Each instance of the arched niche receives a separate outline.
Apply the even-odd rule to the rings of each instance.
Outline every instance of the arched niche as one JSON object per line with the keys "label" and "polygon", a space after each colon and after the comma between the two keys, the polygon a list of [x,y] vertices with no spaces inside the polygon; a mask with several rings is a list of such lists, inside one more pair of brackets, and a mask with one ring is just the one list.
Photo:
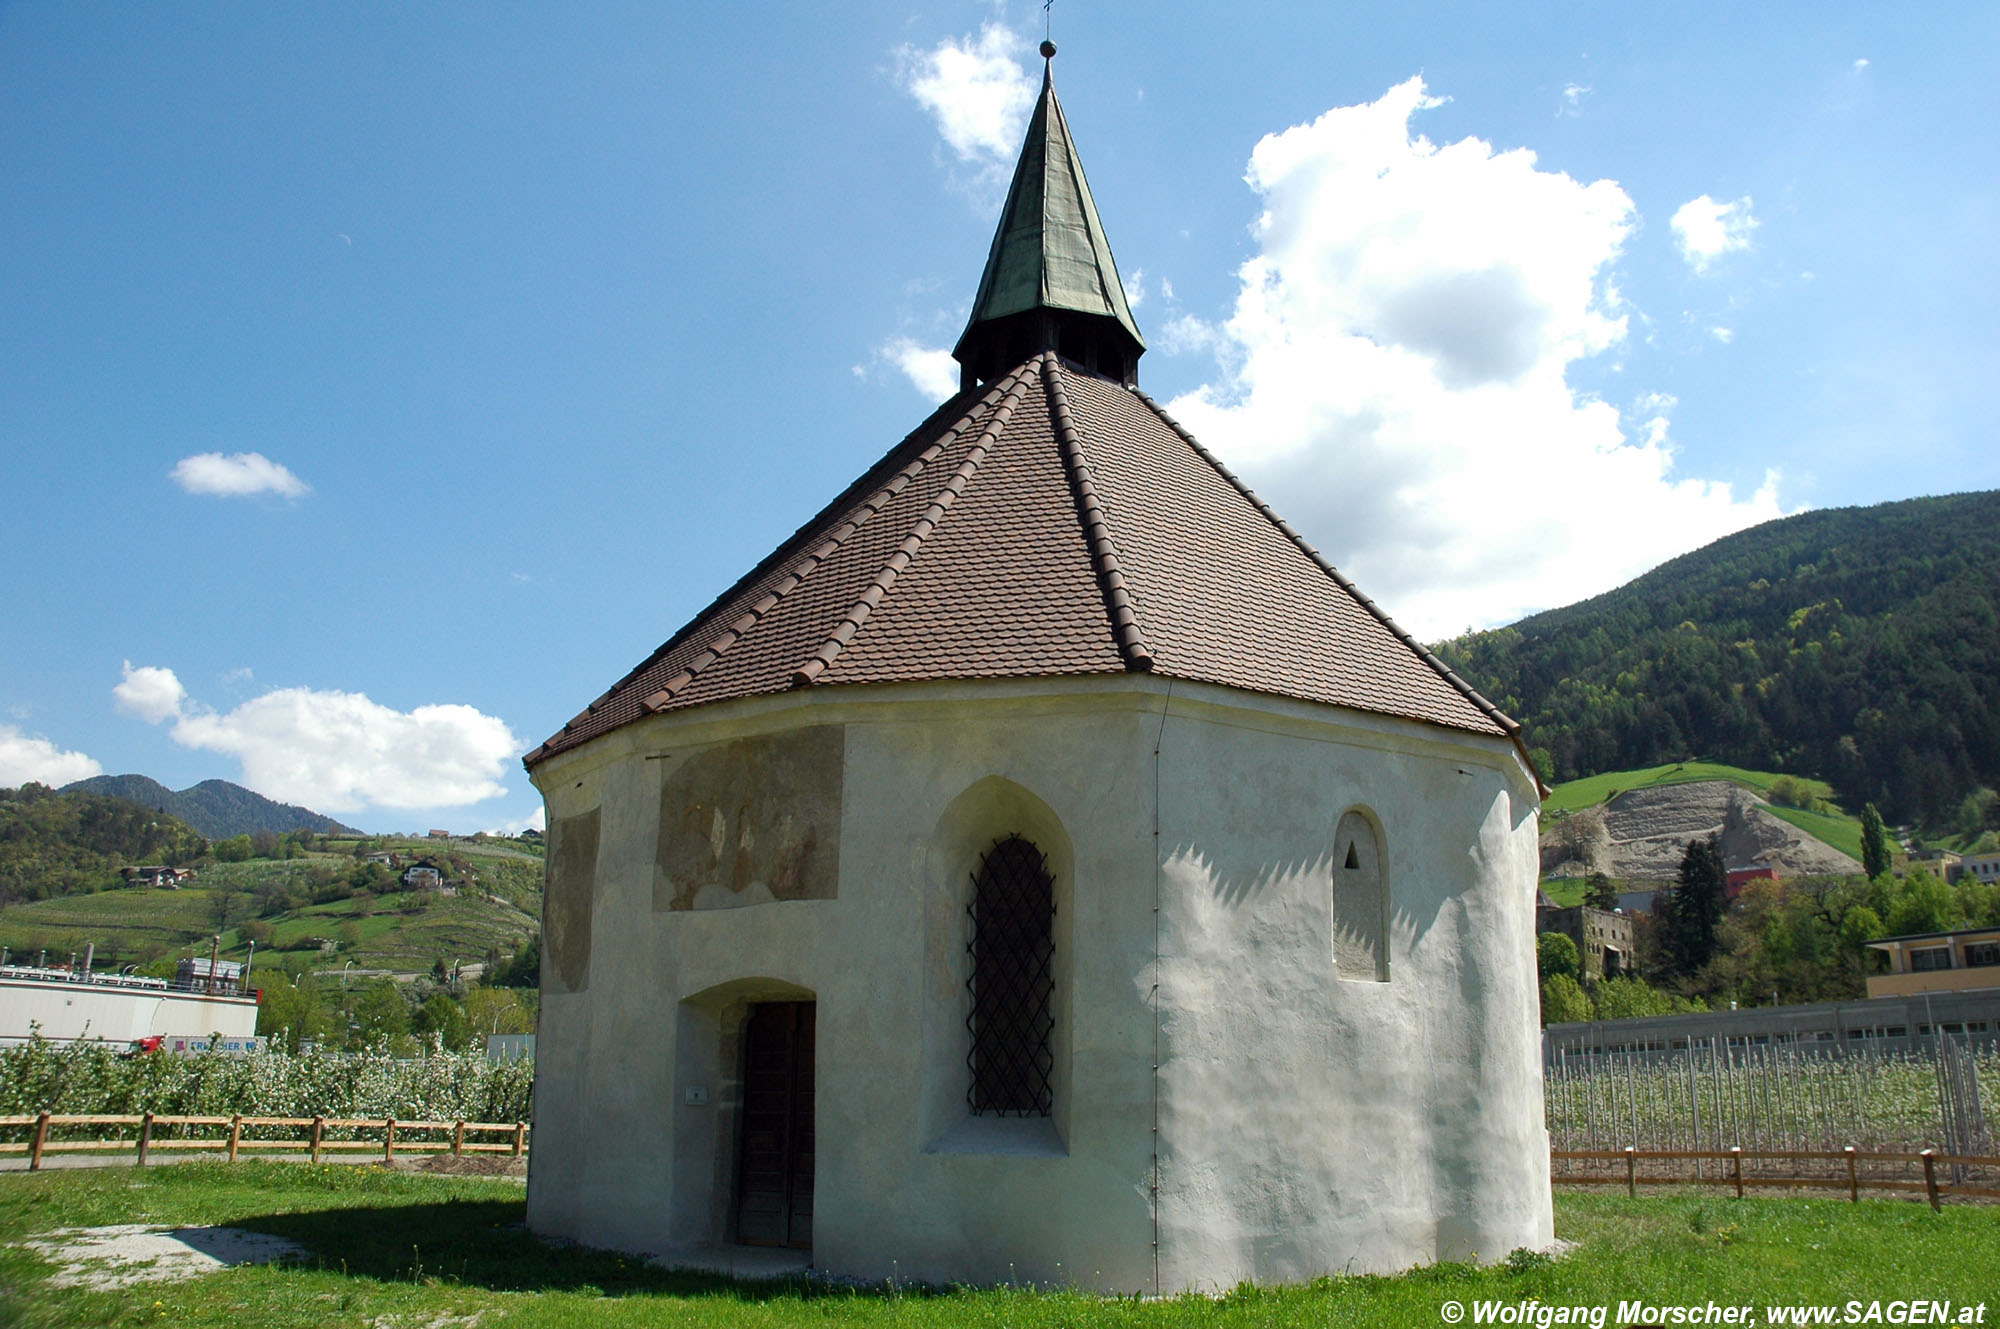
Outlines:
{"label": "arched niche", "polygon": [[1389,979],[1389,928],[1390,906],[1386,849],[1380,826],[1370,811],[1355,807],[1343,813],[1336,827],[1333,861],[1333,958],[1337,976],[1343,980],[1385,982]]}
{"label": "arched niche", "polygon": [[[1050,804],[1018,782],[990,775],[965,788],[944,808],[924,846],[926,968],[921,1131],[929,1149],[944,1152],[1061,1153],[1068,1134],[1068,1079],[1072,1045],[1073,957],[1071,928],[1075,857],[1070,834]],[[1052,1106],[1048,1117],[1000,1118],[974,1115],[969,1105],[972,997],[966,982],[970,976],[975,880],[990,851],[1012,836],[1030,842],[1042,856],[1053,885],[1053,1029],[1050,1037]]]}

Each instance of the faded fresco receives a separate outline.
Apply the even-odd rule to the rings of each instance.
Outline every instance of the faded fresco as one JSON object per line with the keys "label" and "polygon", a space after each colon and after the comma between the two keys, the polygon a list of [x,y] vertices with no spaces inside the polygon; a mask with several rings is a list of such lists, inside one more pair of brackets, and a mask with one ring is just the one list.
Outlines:
{"label": "faded fresco", "polygon": [[837,893],[845,743],[843,726],[819,726],[781,735],[740,739],[700,752],[670,772],[663,782],[654,906],[657,911],[732,908],[783,900],[834,899]]}
{"label": "faded fresco", "polygon": [[555,821],[548,829],[547,854],[548,869],[544,903],[544,948],[543,985],[559,992],[582,992],[587,985],[592,942],[591,920],[594,900],[601,810],[595,810]]}

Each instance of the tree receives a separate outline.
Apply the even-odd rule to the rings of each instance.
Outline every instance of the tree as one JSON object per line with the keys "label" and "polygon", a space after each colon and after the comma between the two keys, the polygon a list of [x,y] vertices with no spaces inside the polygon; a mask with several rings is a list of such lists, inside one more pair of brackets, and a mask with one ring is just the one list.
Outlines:
{"label": "tree", "polygon": [[540,936],[536,935],[529,938],[520,951],[496,973],[487,979],[493,985],[517,988],[539,988],[541,953]]}
{"label": "tree", "polygon": [[406,1034],[410,1028],[410,1014],[405,997],[393,981],[383,980],[370,985],[353,1007],[353,1016],[362,1044],[372,1044]]}
{"label": "tree", "polygon": [[1618,896],[1617,883],[1605,873],[1594,871],[1587,875],[1583,903],[1592,908],[1609,911],[1618,908]]}
{"label": "tree", "polygon": [[1688,841],[1667,911],[1667,950],[1675,972],[1691,978],[1715,956],[1718,929],[1725,908],[1727,893],[1727,875],[1716,836]]}
{"label": "tree", "polygon": [[263,992],[258,1011],[257,1033],[282,1043],[289,1051],[297,1052],[304,1038],[320,1039],[336,1030],[335,1013],[321,1000],[314,986],[306,981],[295,983],[280,971],[268,971],[260,981]]}
{"label": "tree", "polygon": [[534,1015],[513,990],[481,986],[475,988],[465,996],[462,1005],[475,1042],[484,1035],[533,1033],[535,1029]]}
{"label": "tree", "polygon": [[1543,932],[1537,936],[1538,976],[1545,982],[1555,976],[1565,976],[1574,981],[1581,973],[1580,955],[1574,940],[1562,932]]}
{"label": "tree", "polygon": [[1861,842],[1864,871],[1871,880],[1878,879],[1890,871],[1892,861],[1883,820],[1872,802],[1865,805],[1862,817],[1862,837]]}
{"label": "tree", "polygon": [[1542,1021],[1545,1026],[1550,1024],[1584,1022],[1592,1019],[1594,1014],[1592,1003],[1575,978],[1565,974],[1558,973],[1546,978],[1542,984]]}
{"label": "tree", "polygon": [[221,862],[240,862],[248,860],[252,854],[251,836],[243,834],[214,843],[212,851],[215,857]]}
{"label": "tree", "polygon": [[1952,931],[1963,924],[1956,893],[1922,867],[1911,867],[1886,918],[1889,935],[1903,936]]}
{"label": "tree", "polygon": [[1598,1014],[1600,1018],[1609,1020],[1668,1014],[1672,1012],[1672,1003],[1667,995],[1656,990],[1636,976],[1621,976],[1602,983],[1598,988]]}
{"label": "tree", "polygon": [[444,992],[434,992],[415,1013],[410,1022],[411,1031],[420,1036],[435,1035],[447,1050],[459,1050],[467,1045],[472,1030],[465,1014],[457,1002]]}

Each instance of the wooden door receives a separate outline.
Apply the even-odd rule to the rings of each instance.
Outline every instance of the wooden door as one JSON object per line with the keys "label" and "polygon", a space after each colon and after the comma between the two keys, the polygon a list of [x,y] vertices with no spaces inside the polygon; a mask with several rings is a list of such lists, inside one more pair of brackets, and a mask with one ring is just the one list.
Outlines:
{"label": "wooden door", "polygon": [[738,1240],[745,1244],[811,1249],[814,1154],[814,1088],[815,1002],[777,1002],[752,1005],[745,1036],[745,1079],[738,1188]]}

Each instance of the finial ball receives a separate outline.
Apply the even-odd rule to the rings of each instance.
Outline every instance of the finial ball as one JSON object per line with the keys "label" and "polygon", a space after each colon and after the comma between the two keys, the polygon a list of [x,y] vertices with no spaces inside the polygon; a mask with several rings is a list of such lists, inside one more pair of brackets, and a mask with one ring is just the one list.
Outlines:
{"label": "finial ball", "polygon": [[1052,41],[1044,40],[1040,46],[1040,54],[1046,59],[1051,59],[1057,54],[1057,47]]}

